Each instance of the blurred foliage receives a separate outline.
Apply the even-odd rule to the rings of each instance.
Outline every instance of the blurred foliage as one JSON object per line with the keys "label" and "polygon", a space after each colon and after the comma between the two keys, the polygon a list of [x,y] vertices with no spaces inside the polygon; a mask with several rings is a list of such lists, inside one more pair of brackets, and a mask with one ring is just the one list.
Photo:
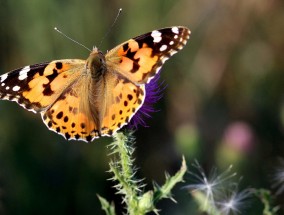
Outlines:
{"label": "blurred foliage", "polygon": [[[100,44],[101,39],[108,30],[119,8],[123,8],[122,14],[114,27],[99,48],[105,51],[117,44],[137,35],[162,27],[174,25],[185,25],[191,29],[192,35],[189,44],[163,67],[162,76],[167,86],[163,99],[155,106],[159,110],[148,121],[149,127],[139,129],[135,134],[137,138],[136,166],[141,167],[138,172],[139,178],[145,178],[148,185],[153,180],[163,183],[165,170],[171,174],[177,171],[182,153],[189,163],[196,158],[208,172],[214,166],[225,168],[232,164],[236,166],[238,173],[244,177],[243,184],[252,187],[270,189],[272,176],[278,157],[284,157],[284,63],[283,59],[284,45],[284,2],[280,0],[155,0],[122,1],[76,0],[47,1],[33,0],[0,0],[0,64],[1,74],[26,65],[63,58],[87,58],[89,52],[65,39],[52,29],[56,26],[75,39],[89,47]],[[103,138],[91,144],[80,142],[67,142],[61,136],[49,131],[41,121],[40,116],[26,111],[14,104],[1,100],[0,114],[0,214],[102,214],[96,193],[120,203],[120,198],[115,196],[112,182],[105,180],[111,176],[107,173],[109,160],[105,148],[111,138]],[[194,214],[196,207],[187,192],[177,188],[174,192],[178,205],[168,204],[167,199],[156,207],[162,208],[162,214]],[[253,205],[245,214],[255,214],[262,205]],[[283,196],[279,195],[276,202],[284,208]],[[121,208],[117,207],[118,215]]]}

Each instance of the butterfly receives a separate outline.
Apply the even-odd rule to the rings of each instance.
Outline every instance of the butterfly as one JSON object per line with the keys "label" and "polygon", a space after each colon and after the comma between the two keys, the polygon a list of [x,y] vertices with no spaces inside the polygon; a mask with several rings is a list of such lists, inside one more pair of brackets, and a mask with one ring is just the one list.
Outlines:
{"label": "butterfly", "polygon": [[0,99],[14,101],[26,109],[37,113],[41,113],[42,119],[49,129],[61,135],[67,139],[83,140],[89,142],[96,138],[103,136],[111,136],[125,125],[129,123],[131,119],[141,107],[146,96],[145,85],[153,79],[167,59],[180,50],[185,46],[190,36],[190,31],[187,27],[175,26],[153,31],[133,38],[117,46],[104,54],[97,48],[93,48],[87,60],[75,59],[70,59],[56,60],[49,62],[26,66],[7,73],[0,76]]}

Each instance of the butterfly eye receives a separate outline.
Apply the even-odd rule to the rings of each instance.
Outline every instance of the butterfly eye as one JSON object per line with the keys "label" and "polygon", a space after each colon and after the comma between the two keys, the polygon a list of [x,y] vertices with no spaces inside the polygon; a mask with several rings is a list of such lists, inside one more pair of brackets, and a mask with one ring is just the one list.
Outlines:
{"label": "butterfly eye", "polygon": [[99,62],[102,64],[105,64],[105,60],[104,56],[100,56],[99,58]]}

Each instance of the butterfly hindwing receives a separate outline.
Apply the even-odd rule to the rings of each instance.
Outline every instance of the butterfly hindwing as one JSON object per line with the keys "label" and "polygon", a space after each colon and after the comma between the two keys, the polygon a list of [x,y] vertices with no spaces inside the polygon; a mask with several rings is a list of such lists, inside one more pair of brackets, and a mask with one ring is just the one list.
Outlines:
{"label": "butterfly hindwing", "polygon": [[157,73],[166,60],[177,52],[185,46],[188,39],[189,39],[190,33],[189,29],[182,27],[178,27],[174,27],[161,29],[153,31],[136,37],[125,42],[111,50],[106,54],[107,63],[110,68],[120,73],[134,83],[141,84],[149,83],[150,81]]}
{"label": "butterfly hindwing", "polygon": [[99,131],[98,122],[93,115],[88,94],[88,89],[82,86],[87,85],[88,80],[85,76],[81,76],[75,83],[64,91],[60,96],[47,110],[42,112],[42,118],[45,123],[49,129],[54,131],[62,135],[67,139],[72,139],[79,140],[90,141],[95,138],[100,136]]}
{"label": "butterfly hindwing", "polygon": [[58,133],[65,137],[67,139],[90,141],[101,136],[110,136],[130,121],[132,117],[141,106],[143,104],[145,96],[145,90],[144,85],[138,86],[126,79],[108,72],[100,83],[95,84],[94,81],[87,76],[80,76],[75,83],[66,89],[48,109],[42,112],[42,119],[49,129]]}
{"label": "butterfly hindwing", "polygon": [[139,86],[134,84],[130,81],[124,78],[123,78],[109,74],[110,77],[107,77],[108,82],[107,83],[107,88],[112,90],[109,91],[105,90],[106,108],[105,113],[103,117],[102,124],[102,134],[111,135],[117,131],[120,128],[127,124],[143,104],[146,94],[144,85]]}

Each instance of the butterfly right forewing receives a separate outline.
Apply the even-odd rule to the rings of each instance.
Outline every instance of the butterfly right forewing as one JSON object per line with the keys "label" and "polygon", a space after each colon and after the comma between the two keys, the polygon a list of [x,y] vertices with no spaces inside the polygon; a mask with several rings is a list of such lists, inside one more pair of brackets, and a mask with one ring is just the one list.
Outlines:
{"label": "butterfly right forewing", "polygon": [[109,51],[106,56],[108,67],[122,75],[134,83],[138,84],[142,84],[149,83],[152,78],[157,74],[159,70],[166,60],[168,59],[178,51],[182,49],[186,44],[190,36],[190,31],[187,27],[175,26],[174,27],[166,28],[150,32],[133,38]]}

